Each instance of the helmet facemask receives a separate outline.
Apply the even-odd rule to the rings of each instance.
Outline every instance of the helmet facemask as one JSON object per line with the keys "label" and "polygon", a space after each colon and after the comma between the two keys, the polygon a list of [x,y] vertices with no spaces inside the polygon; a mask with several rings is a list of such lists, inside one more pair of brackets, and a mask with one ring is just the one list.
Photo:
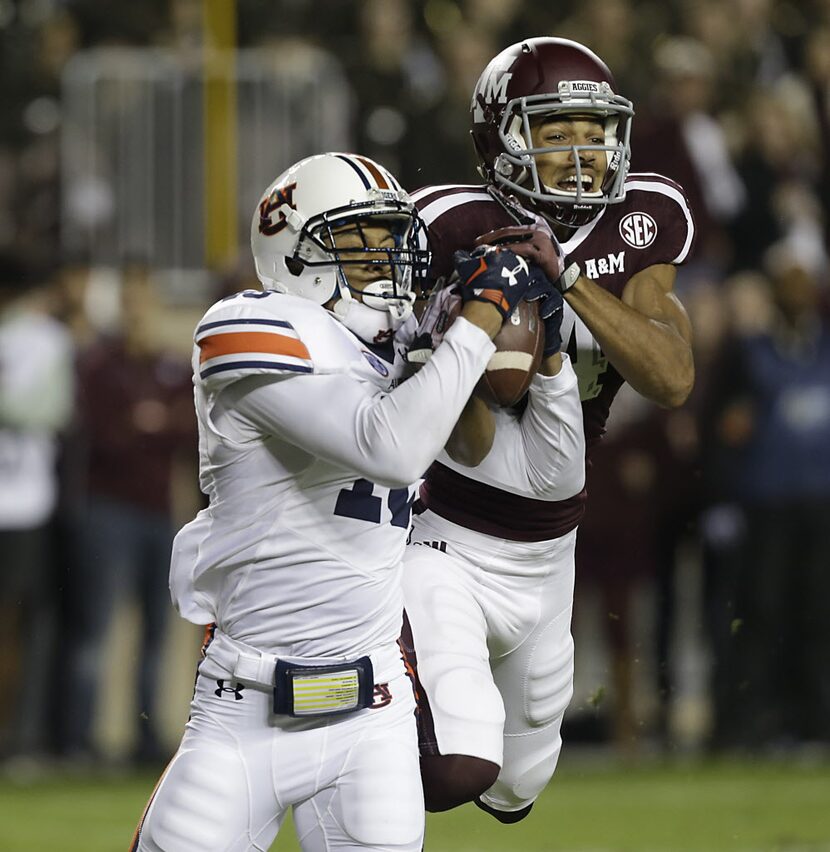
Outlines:
{"label": "helmet facemask", "polygon": [[[562,81],[557,94],[541,94],[512,99],[505,105],[497,132],[503,149],[494,162],[492,179],[507,191],[530,198],[541,213],[555,222],[573,227],[586,224],[595,218],[605,205],[621,201],[625,196],[624,183],[630,160],[630,133],[633,110],[630,101],[614,94],[608,84],[589,81]],[[595,118],[603,125],[605,134],[604,145],[533,146],[531,126],[541,118],[577,117]],[[540,178],[536,156],[555,152],[570,152],[573,156],[576,182],[573,193],[545,185]],[[589,179],[582,172],[581,155],[588,151],[604,152],[606,159],[606,169],[599,189],[587,189],[583,181]]]}
{"label": "helmet facemask", "polygon": [[[422,223],[410,202],[382,197],[375,201],[349,204],[311,217],[302,227],[293,256],[286,259],[286,266],[295,273],[324,275],[329,283],[330,301],[335,300],[331,310],[352,330],[368,342],[380,342],[389,337],[411,315],[414,301],[413,279],[425,276],[430,253],[419,248],[418,235]],[[379,226],[391,235],[392,245],[379,247],[370,244],[365,231]],[[349,280],[350,275],[354,279],[358,270],[368,279],[359,286]],[[377,267],[377,278],[367,273],[367,268]],[[348,235],[350,245],[344,246],[344,235]]]}
{"label": "helmet facemask", "polygon": [[[410,312],[413,299],[412,284],[414,275],[422,275],[428,259],[427,252],[418,249],[417,234],[421,223],[408,203],[384,201],[376,204],[355,204],[327,211],[309,219],[299,238],[294,258],[308,267],[331,266],[335,267],[340,298],[348,301],[360,293],[364,304],[376,310],[388,310],[392,313]],[[377,267],[386,274],[371,279],[360,288],[349,282],[349,267],[356,268]],[[366,237],[366,228],[381,227],[389,232],[394,245],[387,247],[371,246]],[[344,248],[342,234],[357,235],[356,244]]]}

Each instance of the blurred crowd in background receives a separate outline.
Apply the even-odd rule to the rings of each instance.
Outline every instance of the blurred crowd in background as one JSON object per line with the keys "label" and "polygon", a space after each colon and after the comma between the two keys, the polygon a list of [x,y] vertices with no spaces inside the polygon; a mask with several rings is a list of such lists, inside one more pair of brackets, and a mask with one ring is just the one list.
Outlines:
{"label": "blurred crowd in background", "polygon": [[[76,84],[86,68],[138,63],[147,79],[164,73],[160,55],[196,71],[204,41],[200,0],[143,0],[111,7],[94,0],[0,0],[0,650],[0,756],[53,755],[91,763],[103,757],[94,728],[100,710],[102,659],[117,601],[129,598],[139,607],[141,629],[131,760],[162,761],[171,747],[157,727],[159,657],[173,612],[167,592],[168,553],[174,530],[199,503],[188,353],[193,322],[216,298],[255,284],[244,237],[258,192],[291,162],[316,150],[351,148],[385,163],[410,190],[430,183],[478,183],[469,135],[469,102],[477,78],[493,54],[526,36],[575,37],[599,54],[614,72],[620,93],[635,102],[632,169],[671,176],[686,188],[699,234],[693,258],[679,271],[678,291],[695,329],[697,381],[691,400],[678,411],[662,411],[632,394],[620,394],[589,478],[589,512],[580,530],[576,595],[577,691],[563,731],[564,740],[607,743],[627,752],[646,747],[774,751],[830,746],[830,329],[828,322],[830,203],[830,3],[825,0],[585,0],[553,3],[502,0],[237,0],[235,42],[260,59],[271,89],[288,80],[299,94],[266,124],[255,154],[239,155],[239,253],[209,267],[192,262],[187,227],[201,256],[206,177],[196,161],[202,153],[183,144],[182,167],[159,141],[164,116],[155,111],[153,128],[119,117],[95,136],[101,168],[83,173],[84,155],[66,141],[70,120],[88,130],[106,121],[106,110],[78,114]],[[174,251],[131,226],[147,180],[140,163],[153,145],[156,165],[175,164],[164,184],[183,181],[183,200],[146,202],[163,231],[182,229]],[[598,669],[580,668],[581,634],[602,649]],[[240,152],[248,137],[244,92],[240,89]]]}

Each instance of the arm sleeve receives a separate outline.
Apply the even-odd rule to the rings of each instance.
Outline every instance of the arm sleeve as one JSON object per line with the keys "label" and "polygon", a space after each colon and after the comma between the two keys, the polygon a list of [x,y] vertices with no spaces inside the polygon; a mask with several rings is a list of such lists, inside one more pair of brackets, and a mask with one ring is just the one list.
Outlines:
{"label": "arm sleeve", "polygon": [[582,413],[576,376],[567,354],[562,353],[563,365],[558,375],[550,377],[537,374],[531,383],[527,408],[519,419],[504,413],[498,415],[493,445],[488,455],[476,469],[477,478],[514,492],[538,499],[555,501],[567,499],[583,489],[585,474],[585,446]]}
{"label": "arm sleeve", "polygon": [[277,436],[312,454],[347,468],[379,484],[394,488],[408,486],[421,476],[443,446],[495,347],[482,330],[460,319],[428,363],[417,374],[388,393],[379,392],[375,386],[343,375],[302,375],[276,381],[255,376],[236,383],[221,393],[223,406],[236,411],[263,433]]}

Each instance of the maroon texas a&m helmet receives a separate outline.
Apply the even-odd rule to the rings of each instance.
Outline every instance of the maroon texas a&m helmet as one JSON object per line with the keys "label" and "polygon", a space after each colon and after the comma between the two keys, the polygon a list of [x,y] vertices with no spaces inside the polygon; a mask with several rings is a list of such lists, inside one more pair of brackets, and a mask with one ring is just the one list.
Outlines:
{"label": "maroon texas a&m helmet", "polygon": [[[629,167],[632,102],[615,93],[615,82],[607,66],[596,54],[577,42],[558,38],[533,38],[511,45],[492,59],[478,80],[471,103],[472,135],[480,163],[479,171],[488,182],[507,191],[531,199],[531,206],[553,221],[572,227],[584,225],[596,217],[604,205],[621,201],[625,196],[624,181]],[[533,147],[530,130],[532,118],[558,115],[589,115],[599,117],[605,129],[604,145],[589,145]],[[576,179],[573,191],[547,186],[540,181],[535,155],[564,150],[574,152]],[[605,151],[608,167],[599,190],[591,190],[587,177],[583,184],[579,154],[585,151]]]}

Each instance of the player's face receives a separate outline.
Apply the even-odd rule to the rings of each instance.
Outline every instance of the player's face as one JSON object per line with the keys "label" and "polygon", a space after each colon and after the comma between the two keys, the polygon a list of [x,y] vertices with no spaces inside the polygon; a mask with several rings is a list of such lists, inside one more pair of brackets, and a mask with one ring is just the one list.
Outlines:
{"label": "player's face", "polygon": [[[535,155],[540,181],[548,187],[576,194],[576,165],[574,153],[571,146],[594,145],[605,145],[605,134],[603,123],[590,116],[558,116],[552,119],[546,118],[531,126],[532,147],[563,147],[567,150]],[[596,150],[579,152],[583,192],[599,191],[607,169],[607,152]]]}
{"label": "player's face", "polygon": [[346,253],[342,257],[350,262],[343,264],[343,271],[351,288],[357,292],[357,299],[362,298],[359,294],[370,282],[382,279],[388,279],[392,276],[391,264],[376,262],[383,257],[365,249],[380,249],[392,251],[396,246],[395,238],[388,227],[376,223],[358,222],[333,230],[334,247]]}

